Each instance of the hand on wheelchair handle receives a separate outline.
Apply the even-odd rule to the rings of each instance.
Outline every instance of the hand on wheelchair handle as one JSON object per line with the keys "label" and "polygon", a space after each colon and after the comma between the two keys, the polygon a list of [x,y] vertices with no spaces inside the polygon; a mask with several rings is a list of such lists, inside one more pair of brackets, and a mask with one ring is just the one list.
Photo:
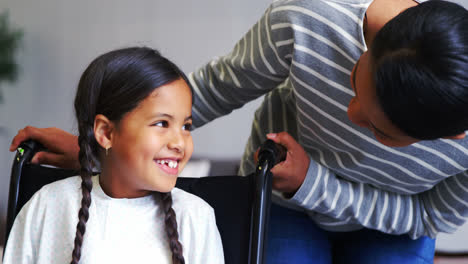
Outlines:
{"label": "hand on wheelchair handle", "polygon": [[287,149],[283,146],[279,144],[277,144],[273,141],[269,139],[267,139],[262,145],[259,149],[258,154],[258,165],[263,164],[261,163],[268,162],[269,166],[273,167],[277,164],[284,161],[286,159]]}
{"label": "hand on wheelchair handle", "polygon": [[29,139],[32,139],[42,144],[48,151],[41,151],[35,154],[31,161],[31,163],[52,165],[57,167],[71,169],[79,169],[80,167],[78,159],[79,148],[78,143],[77,136],[76,136],[58,128],[40,128],[28,126],[18,131],[19,132],[13,139],[10,147],[10,151],[15,151],[22,142]]}
{"label": "hand on wheelchair handle", "polygon": [[[285,160],[275,165],[271,170],[273,177],[272,185],[273,189],[283,192],[287,197],[291,197],[295,194],[302,184],[304,180],[309,167],[310,160],[308,155],[299,143],[290,135],[286,132],[279,132],[281,133],[268,134],[267,138],[284,147],[287,151]],[[255,162],[257,162],[259,152],[258,149],[254,156]]]}

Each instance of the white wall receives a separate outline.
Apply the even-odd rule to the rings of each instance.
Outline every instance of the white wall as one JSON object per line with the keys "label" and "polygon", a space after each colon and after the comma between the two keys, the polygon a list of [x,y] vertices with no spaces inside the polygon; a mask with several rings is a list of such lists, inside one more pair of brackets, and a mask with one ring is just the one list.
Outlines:
{"label": "white wall", "polygon": [[[21,74],[19,80],[13,84],[0,83],[6,101],[0,107],[0,180],[0,244],[4,243],[2,238],[8,189],[8,176],[13,154],[7,151],[10,142],[16,131],[27,125],[33,125],[41,127],[55,126],[71,132],[76,132],[72,103],[78,79],[85,67],[98,55],[111,49],[134,45],[147,45],[156,48],[179,65],[184,71],[188,72],[203,64],[213,57],[228,53],[236,42],[262,14],[271,0],[131,0],[82,0],[78,1],[52,0],[29,1],[25,0],[0,0],[0,11],[9,10],[11,23],[24,30],[23,46],[18,56],[21,67]],[[259,105],[258,100],[224,118],[215,121],[204,127],[194,131],[195,155],[200,156],[222,158],[240,158],[246,140],[249,134],[254,109]]]}

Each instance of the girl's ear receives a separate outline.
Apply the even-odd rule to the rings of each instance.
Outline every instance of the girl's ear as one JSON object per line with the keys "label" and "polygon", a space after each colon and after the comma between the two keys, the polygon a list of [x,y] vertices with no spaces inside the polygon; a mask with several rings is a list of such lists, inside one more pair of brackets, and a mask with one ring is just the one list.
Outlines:
{"label": "girl's ear", "polygon": [[114,124],[108,118],[101,114],[97,114],[95,118],[94,123],[94,134],[97,142],[102,148],[107,149],[112,147],[112,133],[114,129]]}

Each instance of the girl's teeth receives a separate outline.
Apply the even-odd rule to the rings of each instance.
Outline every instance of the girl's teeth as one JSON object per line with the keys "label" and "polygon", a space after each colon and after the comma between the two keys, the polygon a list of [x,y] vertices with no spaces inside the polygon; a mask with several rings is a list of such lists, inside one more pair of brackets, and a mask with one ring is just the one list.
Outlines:
{"label": "girl's teeth", "polygon": [[175,168],[177,164],[175,163],[177,162],[170,161],[168,164],[169,167],[171,168]]}
{"label": "girl's teeth", "polygon": [[157,160],[157,163],[162,164],[167,164],[168,167],[172,168],[176,168],[178,163],[177,162],[177,161],[160,160],[159,160]]}

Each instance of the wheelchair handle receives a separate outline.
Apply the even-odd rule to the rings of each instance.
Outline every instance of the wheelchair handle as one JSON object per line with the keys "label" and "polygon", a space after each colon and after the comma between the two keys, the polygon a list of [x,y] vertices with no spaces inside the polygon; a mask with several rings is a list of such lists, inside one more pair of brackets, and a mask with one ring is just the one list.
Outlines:
{"label": "wheelchair handle", "polygon": [[282,145],[278,144],[273,141],[269,139],[264,142],[260,148],[258,158],[259,162],[258,163],[259,165],[265,163],[265,161],[267,161],[270,169],[274,167],[277,164],[285,160],[286,159],[287,149]]}
{"label": "wheelchair handle", "polygon": [[25,141],[21,142],[17,149],[17,162],[19,158],[23,158],[23,155],[27,154],[24,158],[25,161],[28,162],[30,161],[35,153],[45,149],[45,148],[42,144],[37,141],[30,139]]}
{"label": "wheelchair handle", "polygon": [[24,141],[18,146],[14,161],[13,162],[10,183],[9,193],[8,212],[12,212],[7,215],[6,223],[6,227],[5,246],[7,241],[6,240],[13,225],[15,217],[17,213],[12,209],[17,207],[19,194],[19,187],[20,177],[22,172],[23,164],[29,162],[37,151],[44,149],[42,145],[36,141],[31,140]]}
{"label": "wheelchair handle", "polygon": [[258,158],[257,168],[253,179],[255,189],[253,193],[254,197],[254,203],[252,207],[251,232],[249,261],[248,264],[263,264],[265,260],[263,258],[266,248],[271,201],[272,183],[272,175],[270,171],[277,163],[285,160],[287,151],[286,148],[278,144],[271,140],[266,140],[260,148]]}

